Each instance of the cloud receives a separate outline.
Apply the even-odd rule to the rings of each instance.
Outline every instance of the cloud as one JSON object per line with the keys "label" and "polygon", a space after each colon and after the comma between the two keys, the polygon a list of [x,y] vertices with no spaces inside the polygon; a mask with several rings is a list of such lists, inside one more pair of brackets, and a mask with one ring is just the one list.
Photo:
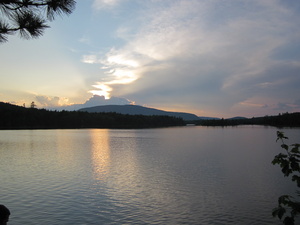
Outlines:
{"label": "cloud", "polygon": [[84,107],[89,107],[101,105],[120,105],[133,104],[135,103],[129,100],[124,98],[112,97],[109,99],[105,99],[104,96],[102,96],[94,95],[83,104]]}
{"label": "cloud", "polygon": [[93,64],[98,63],[97,56],[98,55],[83,55],[81,62],[89,64]]}
{"label": "cloud", "polygon": [[[295,107],[298,107],[292,104],[282,103],[278,103],[275,109],[276,110],[280,111],[281,112],[289,112],[294,111]],[[299,105],[298,108],[299,110]]]}
{"label": "cloud", "polygon": [[265,108],[269,106],[265,104],[253,103],[249,102],[251,101],[243,101],[245,102],[240,102],[239,104],[246,107],[250,107]]}
{"label": "cloud", "polygon": [[[300,34],[297,22],[300,14],[287,4],[280,1],[216,1],[194,1],[166,0],[165,2],[153,1],[147,2],[147,7],[140,11],[140,26],[134,29],[129,27],[119,27],[117,31],[134,31],[128,40],[128,35],[123,35],[125,44],[118,48],[113,48],[99,61],[105,69],[106,78],[95,85],[100,91],[105,92],[109,95],[127,96],[141,102],[145,101],[149,104],[176,104],[180,102],[188,107],[197,104],[199,109],[207,108],[215,111],[231,109],[240,103],[245,103],[250,99],[269,99],[274,95],[279,97],[277,101],[286,102],[291,102],[298,92],[296,88],[300,84],[299,75],[299,60],[292,60],[279,56],[278,49],[284,49],[292,41],[298,43]],[[252,105],[266,106],[267,102],[253,102]],[[96,62],[98,60],[94,59],[90,61]]]}
{"label": "cloud", "polygon": [[50,108],[63,106],[68,105],[70,105],[69,100],[68,98],[63,98],[55,96],[53,97],[41,95],[36,95],[38,96],[35,96],[36,101],[39,103],[38,106],[44,108]]}
{"label": "cloud", "polygon": [[108,99],[113,89],[112,87],[115,85],[123,85],[131,83],[135,81],[139,78],[141,73],[140,69],[144,63],[141,58],[138,60],[134,53],[131,53],[125,50],[123,51],[116,51],[115,49],[111,49],[106,55],[104,59],[98,59],[96,55],[87,55],[83,56],[82,62],[87,63],[100,63],[104,66],[102,68],[106,76],[106,80],[97,82],[92,86],[97,89],[94,89],[88,92],[102,96]]}
{"label": "cloud", "polygon": [[[30,102],[26,101],[29,105],[32,101],[34,101],[38,108],[43,108],[53,110],[66,110],[73,111],[82,108],[97,106],[102,105],[121,105],[134,104],[136,103],[125,98],[113,97],[109,99],[105,99],[105,97],[104,96],[94,95],[84,102],[85,103],[79,104],[75,104],[71,102],[69,98],[64,97],[40,95],[32,93],[31,92],[30,97],[31,95]],[[8,101],[11,103],[19,105],[23,105],[24,102],[18,102]]]}
{"label": "cloud", "polygon": [[[83,108],[96,106],[105,105],[121,105],[134,104],[134,102],[124,98],[112,97],[109,99],[105,99],[105,97],[104,96],[94,95],[92,97],[88,99],[85,103],[81,104],[64,104],[66,105],[53,104],[51,107],[49,103],[47,108],[54,110],[67,110],[72,111],[77,110]],[[57,98],[58,100],[57,96],[56,98],[52,99],[52,101],[57,102]],[[43,98],[41,99],[45,101],[43,102],[47,102],[47,98]]]}
{"label": "cloud", "polygon": [[108,8],[112,8],[118,5],[119,3],[120,5],[121,0],[94,0],[93,4],[93,8],[97,10],[108,9]]}
{"label": "cloud", "polygon": [[300,108],[300,97],[298,100],[297,98],[294,102],[295,105]]}

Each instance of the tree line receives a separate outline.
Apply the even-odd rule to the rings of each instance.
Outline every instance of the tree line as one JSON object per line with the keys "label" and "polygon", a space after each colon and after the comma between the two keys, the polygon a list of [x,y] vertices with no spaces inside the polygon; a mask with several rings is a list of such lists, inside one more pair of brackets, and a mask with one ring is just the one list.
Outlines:
{"label": "tree line", "polygon": [[147,128],[158,127],[183,126],[187,123],[191,123],[202,126],[226,126],[249,125],[264,125],[280,127],[300,127],[300,113],[286,113],[275,116],[253,117],[254,118],[226,119],[199,120],[193,121],[185,121],[181,118],[166,116],[159,116],[155,115],[151,116],[139,115],[126,115],[112,112],[110,113],[91,113],[79,111],[52,111],[44,109],[37,109],[33,107],[27,108],[10,104],[8,103],[0,102],[0,129],[47,129],[70,128]]}
{"label": "tree line", "polygon": [[300,112],[295,112],[297,113],[288,113],[280,114],[276,116],[272,116],[256,117],[251,118],[231,119],[223,119],[205,120],[193,121],[193,123],[197,125],[208,126],[227,126],[248,125],[262,125],[280,127],[300,127]]}
{"label": "tree line", "polygon": [[133,115],[127,115],[115,113],[92,113],[77,111],[52,111],[44,109],[31,108],[27,108],[6,103],[0,102],[0,129],[64,129],[87,128],[118,128],[122,129],[137,128],[153,128],[160,127],[181,126],[185,125],[184,121],[180,118],[165,116],[155,116]]}

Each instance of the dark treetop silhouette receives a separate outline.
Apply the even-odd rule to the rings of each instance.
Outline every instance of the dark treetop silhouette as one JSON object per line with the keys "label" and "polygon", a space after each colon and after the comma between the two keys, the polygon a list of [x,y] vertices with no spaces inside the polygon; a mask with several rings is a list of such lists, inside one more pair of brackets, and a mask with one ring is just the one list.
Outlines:
{"label": "dark treetop silhouette", "polygon": [[43,33],[45,29],[49,27],[45,22],[54,20],[56,15],[70,14],[75,8],[76,0],[0,0],[0,42],[4,42],[7,41],[7,36],[15,34],[16,32],[20,33],[21,37],[27,39],[40,37]]}
{"label": "dark treetop silhouette", "polygon": [[127,128],[125,129],[134,128],[147,128],[162,127],[181,126],[185,125],[184,121],[180,118],[160,115],[162,116],[128,115],[113,113],[92,113],[76,111],[51,111],[43,109],[32,108],[27,108],[6,103],[0,102],[0,129],[61,129],[66,128],[70,129],[75,128]]}
{"label": "dark treetop silhouette", "polygon": [[3,205],[0,205],[0,225],[6,225],[9,219],[10,213],[9,209]]}

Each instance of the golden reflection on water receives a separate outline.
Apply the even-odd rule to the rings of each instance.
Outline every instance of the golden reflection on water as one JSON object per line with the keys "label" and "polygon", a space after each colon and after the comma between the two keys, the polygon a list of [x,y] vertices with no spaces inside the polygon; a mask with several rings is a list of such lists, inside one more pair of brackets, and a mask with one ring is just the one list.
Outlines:
{"label": "golden reflection on water", "polygon": [[94,175],[97,180],[102,180],[105,178],[109,171],[110,161],[110,148],[109,131],[107,130],[99,130],[93,129],[95,130],[90,130],[91,146],[91,150],[93,167]]}

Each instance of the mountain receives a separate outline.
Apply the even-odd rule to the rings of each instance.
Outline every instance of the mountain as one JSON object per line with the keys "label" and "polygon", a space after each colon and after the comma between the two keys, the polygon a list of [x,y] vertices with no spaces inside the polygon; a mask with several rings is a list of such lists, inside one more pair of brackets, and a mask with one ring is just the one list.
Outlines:
{"label": "mountain", "polygon": [[160,110],[152,108],[145,107],[137,105],[106,105],[104,106],[98,106],[86,108],[79,109],[79,111],[94,112],[114,112],[122,114],[137,115],[163,115],[177,117],[181,118],[184,120],[199,120],[199,117],[194,114],[189,113],[177,112],[172,112]]}

